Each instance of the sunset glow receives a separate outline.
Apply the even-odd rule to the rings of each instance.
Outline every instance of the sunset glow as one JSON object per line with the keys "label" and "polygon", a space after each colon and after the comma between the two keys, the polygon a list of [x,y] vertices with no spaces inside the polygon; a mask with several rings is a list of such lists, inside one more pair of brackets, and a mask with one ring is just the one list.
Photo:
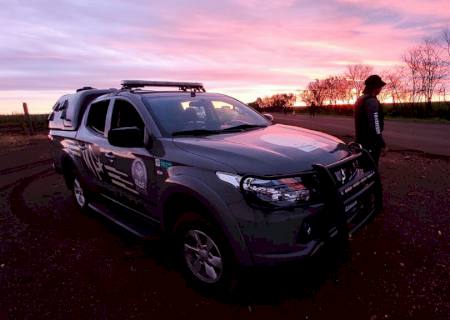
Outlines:
{"label": "sunset glow", "polygon": [[369,64],[380,70],[399,63],[404,50],[425,37],[434,35],[450,25],[450,0],[425,1],[413,0],[392,1],[382,0],[366,2],[353,0],[315,1],[268,1],[262,0],[196,1],[194,6],[192,1],[132,1],[123,2],[113,1],[35,1],[27,3],[10,1],[3,3],[0,15],[0,113],[20,112],[22,102],[27,101],[32,113],[46,113],[60,95],[86,85],[97,87],[118,87],[121,79],[132,79],[199,81],[204,83],[207,90],[229,94],[248,103],[257,97],[283,92],[294,92],[303,88],[309,81],[344,71],[347,64],[358,63]]}

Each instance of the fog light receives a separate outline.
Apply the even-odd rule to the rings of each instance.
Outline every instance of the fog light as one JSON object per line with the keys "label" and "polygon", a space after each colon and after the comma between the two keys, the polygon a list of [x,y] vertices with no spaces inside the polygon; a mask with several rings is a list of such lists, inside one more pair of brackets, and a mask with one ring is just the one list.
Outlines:
{"label": "fog light", "polygon": [[314,229],[312,225],[307,221],[306,221],[304,222],[303,222],[300,228],[298,239],[300,243],[306,243],[310,241],[314,238]]}
{"label": "fog light", "polygon": [[305,223],[304,227],[305,229],[305,233],[306,231],[307,236],[311,236],[312,232],[312,227],[307,223]]}

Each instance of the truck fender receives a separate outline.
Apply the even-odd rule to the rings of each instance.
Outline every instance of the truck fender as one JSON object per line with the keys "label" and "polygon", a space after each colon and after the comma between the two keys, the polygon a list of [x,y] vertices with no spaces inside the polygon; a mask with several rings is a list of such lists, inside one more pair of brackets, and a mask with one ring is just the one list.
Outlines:
{"label": "truck fender", "polygon": [[[185,175],[178,175],[170,177],[166,181],[166,187],[162,190],[159,203],[164,204],[169,201],[171,196],[175,194],[182,194],[190,196],[197,200],[207,209],[211,219],[220,227],[234,254],[242,266],[248,266],[252,265],[252,260],[246,243],[237,222],[231,213],[229,208],[219,195],[212,190],[209,186],[200,180],[194,177]],[[163,209],[161,205],[161,218],[162,226],[165,225]]]}

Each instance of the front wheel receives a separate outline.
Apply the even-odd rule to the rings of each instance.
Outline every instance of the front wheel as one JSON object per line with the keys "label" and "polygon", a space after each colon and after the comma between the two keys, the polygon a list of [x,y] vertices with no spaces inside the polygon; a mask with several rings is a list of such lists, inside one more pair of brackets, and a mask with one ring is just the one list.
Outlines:
{"label": "front wheel", "polygon": [[185,234],[183,248],[184,260],[191,274],[199,280],[205,283],[212,284],[219,282],[223,273],[223,259],[222,254],[214,240],[209,235],[198,229],[191,229]]}
{"label": "front wheel", "polygon": [[195,215],[190,214],[181,219],[177,224],[175,237],[179,261],[185,275],[190,282],[197,286],[210,292],[221,293],[225,293],[233,291],[237,285],[236,268],[231,253],[227,244],[220,231],[205,220]]}

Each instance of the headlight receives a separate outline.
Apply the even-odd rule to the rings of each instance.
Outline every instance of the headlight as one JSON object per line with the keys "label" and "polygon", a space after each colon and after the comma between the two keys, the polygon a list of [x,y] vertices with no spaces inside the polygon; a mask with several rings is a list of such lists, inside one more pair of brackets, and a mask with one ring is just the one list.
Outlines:
{"label": "headlight", "polygon": [[[302,177],[293,177],[277,179],[266,179],[251,177],[245,177],[242,183],[242,190],[247,197],[257,203],[279,207],[287,207],[309,202],[310,202],[316,191],[305,185],[305,181],[303,181]],[[241,184],[242,176],[228,173],[218,172],[216,174],[219,179],[232,185],[237,188],[240,188]]]}
{"label": "headlight", "polygon": [[270,180],[248,177],[243,182],[243,190],[251,196],[255,197],[261,201],[280,207],[292,206],[298,204],[309,202],[311,198],[311,190],[307,187],[304,184],[301,177],[282,178],[283,179]]}
{"label": "headlight", "polygon": [[240,182],[242,178],[241,176],[233,174],[221,172],[216,172],[217,177],[221,180],[230,184],[237,188],[241,187],[240,186]]}

